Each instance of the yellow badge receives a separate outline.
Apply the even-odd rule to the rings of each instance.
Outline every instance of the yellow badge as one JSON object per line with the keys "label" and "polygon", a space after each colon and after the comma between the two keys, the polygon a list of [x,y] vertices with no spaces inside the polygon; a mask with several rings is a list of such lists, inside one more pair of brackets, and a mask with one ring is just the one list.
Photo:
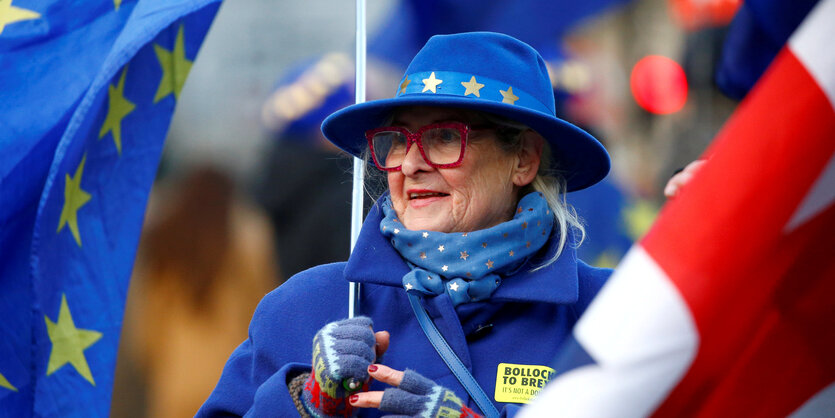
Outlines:
{"label": "yellow badge", "polygon": [[497,402],[522,403],[528,404],[542,389],[547,384],[555,370],[546,366],[500,363],[498,366],[494,397]]}

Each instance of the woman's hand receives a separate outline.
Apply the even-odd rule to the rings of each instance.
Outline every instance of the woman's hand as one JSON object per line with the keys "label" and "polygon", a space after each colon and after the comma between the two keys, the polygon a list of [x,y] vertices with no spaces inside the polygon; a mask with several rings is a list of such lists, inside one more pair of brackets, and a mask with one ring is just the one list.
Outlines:
{"label": "woman's hand", "polygon": [[374,391],[357,393],[350,397],[351,406],[365,408],[377,408],[384,412],[388,412],[400,416],[439,416],[482,417],[466,406],[451,390],[436,384],[432,381],[411,370],[399,371],[380,364],[373,364],[368,367],[368,373],[372,378],[392,386],[384,391]]}
{"label": "woman's hand", "polygon": [[664,189],[664,193],[667,198],[675,197],[679,192],[681,188],[687,184],[703,165],[707,160],[695,160],[687,165],[684,169],[674,175],[670,179],[667,183]]}
{"label": "woman's hand", "polygon": [[367,369],[377,356],[382,355],[388,344],[388,333],[381,333],[380,338],[373,333],[371,319],[366,317],[357,317],[330,323],[319,330],[313,339],[312,372],[305,384],[302,394],[302,403],[311,415],[320,416],[353,416],[353,408],[347,402],[348,396],[367,387],[369,377]]}

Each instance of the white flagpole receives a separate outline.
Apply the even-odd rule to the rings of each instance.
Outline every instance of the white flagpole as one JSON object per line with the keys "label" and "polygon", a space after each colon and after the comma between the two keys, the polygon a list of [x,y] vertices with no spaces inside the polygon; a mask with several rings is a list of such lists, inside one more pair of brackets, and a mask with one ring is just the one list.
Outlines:
{"label": "white flagpole", "polygon": [[[356,43],[355,97],[355,103],[365,103],[366,83],[366,24],[365,20],[366,12],[366,0],[356,0]],[[353,162],[353,183],[352,202],[351,235],[350,245],[352,253],[360,231],[362,220],[364,198],[363,194],[364,176],[364,163],[362,159],[355,157]],[[352,318],[360,313],[360,284],[355,282],[349,282],[348,316]]]}

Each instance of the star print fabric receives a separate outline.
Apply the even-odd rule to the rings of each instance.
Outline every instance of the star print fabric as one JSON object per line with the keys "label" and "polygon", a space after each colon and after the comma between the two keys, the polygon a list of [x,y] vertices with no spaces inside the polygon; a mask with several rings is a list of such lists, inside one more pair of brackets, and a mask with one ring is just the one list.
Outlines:
{"label": "star print fabric", "polygon": [[553,227],[553,214],[541,193],[533,192],[522,198],[517,208],[515,216],[511,220],[487,229],[469,232],[446,233],[431,231],[415,231],[406,229],[399,221],[388,197],[384,200],[382,209],[385,216],[380,225],[382,234],[390,239],[393,246],[413,268],[410,272],[403,276],[403,286],[409,292],[415,292],[425,295],[437,295],[447,292],[455,305],[468,302],[488,299],[501,283],[501,277],[519,267],[546,243]]}

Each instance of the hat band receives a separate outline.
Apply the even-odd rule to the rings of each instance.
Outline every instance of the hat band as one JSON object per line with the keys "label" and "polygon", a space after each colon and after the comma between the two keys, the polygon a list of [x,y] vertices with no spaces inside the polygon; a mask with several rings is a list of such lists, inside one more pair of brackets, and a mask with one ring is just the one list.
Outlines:
{"label": "hat band", "polygon": [[423,95],[441,95],[465,97],[470,97],[522,107],[539,111],[553,116],[555,111],[524,91],[500,81],[470,74],[455,72],[434,71],[409,74],[402,79],[395,97],[418,94]]}

